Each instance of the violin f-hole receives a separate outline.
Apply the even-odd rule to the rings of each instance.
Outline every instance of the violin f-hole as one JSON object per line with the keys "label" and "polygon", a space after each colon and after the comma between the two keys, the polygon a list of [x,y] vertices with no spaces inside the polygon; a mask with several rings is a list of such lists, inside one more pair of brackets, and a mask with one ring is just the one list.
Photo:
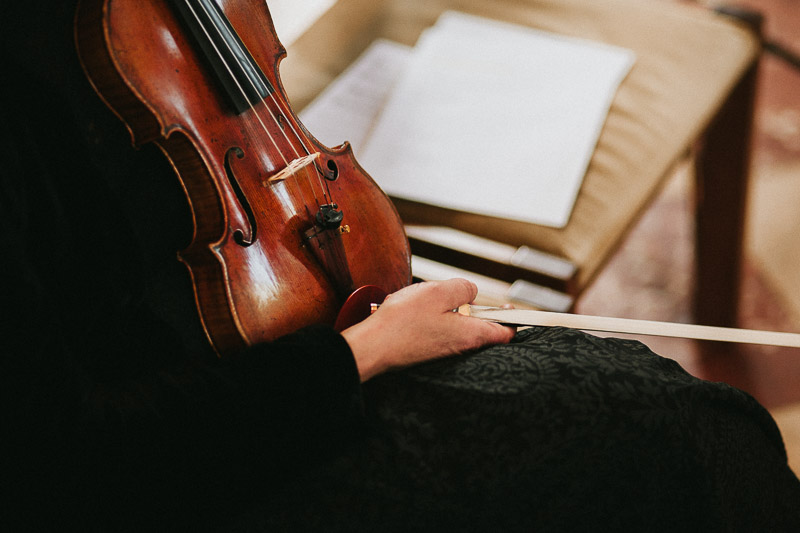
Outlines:
{"label": "violin f-hole", "polygon": [[333,159],[329,159],[326,164],[327,169],[323,170],[318,167],[319,173],[324,176],[324,178],[330,181],[334,181],[338,178],[339,174],[339,170],[337,164]]}
{"label": "violin f-hole", "polygon": [[[81,61],[98,93],[126,124],[138,143],[156,142],[174,166],[193,212],[194,238],[179,256],[189,270],[199,314],[208,339],[222,356],[235,353],[247,345],[271,340],[313,323],[333,323],[346,291],[356,286],[377,285],[392,293],[411,282],[410,254],[402,223],[390,200],[359,165],[347,145],[331,149],[319,143],[301,126],[281,85],[277,66],[286,52],[277,39],[265,0],[80,0],[74,28]],[[331,208],[320,217],[329,230],[317,223],[316,214],[323,204]],[[354,234],[346,235],[347,226],[335,211],[343,212]]]}
{"label": "violin f-hole", "polygon": [[235,156],[239,159],[244,158],[244,151],[238,147],[232,147],[226,152],[225,159],[225,168],[226,176],[236,196],[240,208],[245,214],[247,218],[249,227],[244,230],[238,229],[234,231],[234,241],[241,246],[246,247],[252,245],[256,239],[257,224],[255,215],[234,174],[231,163],[231,157]]}

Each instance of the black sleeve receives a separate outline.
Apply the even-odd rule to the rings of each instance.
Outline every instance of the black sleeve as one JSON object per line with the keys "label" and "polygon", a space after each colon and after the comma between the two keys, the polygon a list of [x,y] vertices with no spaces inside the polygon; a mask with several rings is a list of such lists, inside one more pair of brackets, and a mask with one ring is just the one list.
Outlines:
{"label": "black sleeve", "polygon": [[344,339],[328,327],[313,327],[263,345],[254,346],[235,357],[218,360],[205,342],[184,268],[174,255],[187,241],[186,209],[178,181],[156,149],[132,150],[126,129],[101,103],[82,74],[70,40],[74,2],[33,2],[27,5],[34,17],[2,19],[0,66],[11,75],[0,87],[0,271],[3,275],[0,297],[5,317],[0,323],[0,345],[3,441],[12,452],[2,455],[4,485],[12,488],[15,497],[2,502],[7,509],[25,530],[113,530],[119,524],[140,531],[177,520],[186,530],[237,509],[253,498],[268,498],[296,468],[309,468],[356,437],[362,423],[360,383],[352,354]]}
{"label": "black sleeve", "polygon": [[[110,529],[120,525],[140,528],[179,522],[187,527],[224,519],[255,498],[265,499],[299,468],[306,469],[336,453],[359,435],[362,422],[361,390],[354,359],[344,339],[328,327],[311,327],[267,344],[258,345],[231,359],[207,360],[176,358],[168,341],[159,354],[141,353],[146,360],[160,354],[167,363],[126,375],[118,371],[98,374],[94,366],[86,367],[84,354],[64,344],[51,333],[35,330],[44,320],[14,330],[39,336],[19,339],[6,337],[3,348],[3,432],[12,452],[5,456],[11,473],[4,481],[14,488],[13,511],[24,524],[46,526],[71,524],[89,529],[99,524]],[[105,354],[90,354],[113,358],[120,354],[119,345],[111,345]],[[159,335],[149,323],[150,334]]]}

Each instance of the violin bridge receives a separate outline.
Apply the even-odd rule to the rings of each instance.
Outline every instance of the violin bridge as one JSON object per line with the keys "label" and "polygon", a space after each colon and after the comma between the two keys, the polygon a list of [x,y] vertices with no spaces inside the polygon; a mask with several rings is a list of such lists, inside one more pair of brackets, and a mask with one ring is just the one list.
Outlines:
{"label": "violin bridge", "polygon": [[315,164],[319,159],[321,155],[318,151],[314,153],[295,159],[288,164],[285,168],[263,181],[262,184],[265,187],[272,183],[282,181],[297,174],[301,170],[312,164]]}

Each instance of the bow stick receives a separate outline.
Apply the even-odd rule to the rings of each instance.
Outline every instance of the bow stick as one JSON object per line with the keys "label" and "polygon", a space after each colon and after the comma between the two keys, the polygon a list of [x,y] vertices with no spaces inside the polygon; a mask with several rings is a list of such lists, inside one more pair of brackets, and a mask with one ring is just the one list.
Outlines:
{"label": "bow stick", "polygon": [[459,313],[489,321],[518,326],[559,326],[582,330],[612,333],[622,333],[669,337],[676,337],[703,340],[768,345],[800,348],[800,334],[687,324],[562,313],[533,310],[521,310],[471,305],[467,304],[457,308]]}

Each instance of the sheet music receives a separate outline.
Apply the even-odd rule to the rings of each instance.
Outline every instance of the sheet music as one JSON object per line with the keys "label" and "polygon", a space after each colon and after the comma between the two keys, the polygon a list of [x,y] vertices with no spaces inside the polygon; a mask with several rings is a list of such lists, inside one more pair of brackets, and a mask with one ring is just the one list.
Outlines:
{"label": "sheet music", "polygon": [[[357,63],[323,95],[300,117],[323,142],[334,137],[351,139],[359,161],[389,195],[460,210],[556,227],[566,225],[615,91],[633,64],[633,52],[602,44],[557,36],[537,30],[448,11],[424,33],[410,54],[397,51],[396,64],[378,55],[365,54],[366,67]],[[375,98],[365,96],[375,90]]]}
{"label": "sheet music", "polygon": [[299,113],[299,117],[313,135],[324,144],[328,146],[335,146],[347,141],[351,143],[355,154],[358,158],[375,123],[386,103],[393,87],[404,71],[411,55],[411,48],[388,40],[377,40],[311,103]]}

